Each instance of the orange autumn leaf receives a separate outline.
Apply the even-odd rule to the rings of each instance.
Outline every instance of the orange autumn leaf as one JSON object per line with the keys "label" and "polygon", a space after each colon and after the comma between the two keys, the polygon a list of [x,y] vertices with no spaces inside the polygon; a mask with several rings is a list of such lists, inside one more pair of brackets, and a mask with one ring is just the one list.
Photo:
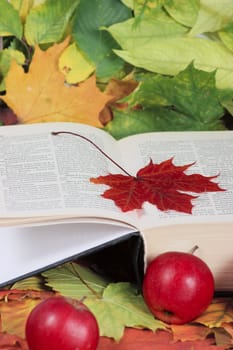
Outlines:
{"label": "orange autumn leaf", "polygon": [[108,83],[106,87],[105,92],[110,95],[113,96],[113,101],[111,102],[115,102],[129,95],[135,90],[138,85],[138,82],[135,80],[129,77],[130,78],[122,80],[116,79],[111,79]]}
{"label": "orange autumn leaf", "polygon": [[101,112],[99,117],[102,124],[105,125],[114,118],[113,117],[112,107],[115,108],[124,110],[128,105],[128,103],[120,102],[117,101],[120,100],[129,95],[135,90],[138,85],[138,82],[130,77],[128,77],[122,80],[111,78],[106,87],[105,92],[107,94],[112,96],[112,98],[110,102]]}
{"label": "orange autumn leaf", "polygon": [[27,290],[25,291],[11,290],[5,292],[5,298],[4,295],[4,291],[1,292],[0,310],[1,324],[1,332],[3,332],[16,335],[16,336],[24,338],[25,334],[25,324],[28,316],[30,312],[40,301],[53,295],[53,292],[39,291],[33,291]]}
{"label": "orange autumn leaf", "polygon": [[232,336],[226,331],[227,330],[221,327],[217,327],[219,328],[213,328],[216,342],[217,345],[224,345],[227,349],[232,348],[233,342]]}
{"label": "orange autumn leaf", "polygon": [[20,337],[7,333],[0,333],[0,349],[9,350],[29,350],[26,340]]}
{"label": "orange autumn leaf", "polygon": [[202,340],[206,338],[211,332],[211,329],[205,326],[203,326],[199,324],[186,324],[182,325],[171,325],[171,329],[173,334],[173,337],[174,341],[191,341]]}
{"label": "orange autumn leaf", "polygon": [[209,338],[201,340],[180,342],[182,341],[174,341],[172,334],[166,331],[160,331],[154,332],[146,330],[142,330],[129,328],[125,330],[124,335],[119,342],[115,342],[115,341],[109,338],[101,337],[97,350],[157,350],[198,350],[222,350],[227,349],[223,346],[216,346],[215,343],[214,338]]}
{"label": "orange autumn leaf", "polygon": [[233,322],[228,322],[230,323],[222,323],[222,326],[229,335],[231,336],[232,340],[232,345],[233,343]]}
{"label": "orange autumn leaf", "polygon": [[213,300],[213,301],[202,315],[196,319],[195,318],[195,322],[200,323],[206,326],[211,327],[220,327],[225,323],[232,323],[233,321],[233,299],[231,298],[220,298]]}
{"label": "orange autumn leaf", "polygon": [[89,78],[78,86],[71,86],[65,83],[65,78],[63,74],[59,69],[58,64],[59,57],[68,44],[69,38],[59,44],[55,44],[45,51],[36,46],[34,54],[28,71],[26,74],[23,68],[14,61],[12,63],[8,74],[5,80],[6,90],[6,94],[0,98],[14,111],[17,116],[20,123],[55,122],[55,121],[78,122],[92,125],[98,127],[102,127],[99,117],[99,113],[105,106],[107,102],[111,100],[111,96],[104,93],[99,90],[96,85],[96,79],[94,75]]}

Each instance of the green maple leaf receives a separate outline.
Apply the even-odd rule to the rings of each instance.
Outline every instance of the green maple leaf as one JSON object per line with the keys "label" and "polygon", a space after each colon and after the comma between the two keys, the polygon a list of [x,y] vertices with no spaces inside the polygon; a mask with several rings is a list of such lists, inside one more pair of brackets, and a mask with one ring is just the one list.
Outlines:
{"label": "green maple leaf", "polygon": [[156,106],[152,108],[147,108],[140,110],[128,110],[124,111],[116,110],[114,112],[114,119],[106,125],[105,130],[117,139],[132,135],[148,132],[157,131],[174,131],[191,130],[195,130],[195,125],[193,125],[192,119],[185,118],[185,116],[175,111],[164,108],[160,106]]}
{"label": "green maple leaf", "polygon": [[141,294],[138,294],[136,288],[129,283],[110,283],[106,280],[88,268],[74,263],[68,263],[42,273],[46,280],[46,284],[55,291],[64,296],[76,299],[81,300],[86,304],[96,317],[100,330],[101,335],[113,338],[118,341],[123,335],[125,327],[130,327],[145,328],[155,330],[159,328],[163,329],[165,326],[162,322],[155,319],[148,309]]}
{"label": "green maple leaf", "polygon": [[148,309],[141,294],[138,294],[136,289],[130,284],[126,282],[122,282],[118,283],[111,283],[105,288],[102,297],[98,299],[92,298],[87,298],[84,302],[94,314],[100,327],[100,334],[103,336],[112,337],[118,342],[123,335],[125,327],[147,328],[154,331],[157,329],[164,329],[165,327],[164,323],[155,319]]}
{"label": "green maple leaf", "polygon": [[[127,110],[115,112],[113,121],[108,124],[106,128],[111,134],[117,138],[123,137],[133,133],[153,131],[172,131],[205,130],[218,130],[225,129],[221,119],[225,112],[223,107],[221,101],[233,95],[233,92],[229,90],[220,90],[216,87],[215,76],[215,72],[206,72],[195,68],[192,63],[185,68],[185,70],[173,77],[164,76],[147,72],[136,75],[136,78],[139,82],[137,89],[124,100],[130,105]],[[131,108],[138,105],[142,106],[140,111]]]}
{"label": "green maple leaf", "polygon": [[192,118],[194,123],[198,124],[200,129],[203,129],[203,126],[207,124],[211,127],[213,123],[215,124],[224,113],[224,110],[219,101],[219,89],[216,89],[215,72],[206,72],[195,68],[192,63],[181,72],[174,77],[169,77],[161,75],[142,74],[138,76],[138,80],[141,81],[141,86],[134,94],[132,103],[141,104],[147,107],[152,107],[156,105],[163,105],[166,107],[170,107],[188,117]]}
{"label": "green maple leaf", "polygon": [[101,297],[104,289],[107,284],[106,280],[88,268],[79,265],[74,263],[68,263],[63,265],[62,265],[44,272],[42,274],[46,279],[46,284],[54,290],[58,292],[67,297],[78,299],[89,296],[94,297]]}
{"label": "green maple leaf", "polygon": [[24,290],[34,290],[43,291],[44,289],[43,283],[40,277],[36,275],[35,275],[28,278],[23,279],[19,281],[18,281],[11,286],[11,289]]}

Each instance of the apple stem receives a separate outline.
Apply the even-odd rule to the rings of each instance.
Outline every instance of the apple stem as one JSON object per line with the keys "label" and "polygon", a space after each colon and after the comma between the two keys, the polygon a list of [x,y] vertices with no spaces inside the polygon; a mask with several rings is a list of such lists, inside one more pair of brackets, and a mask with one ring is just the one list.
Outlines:
{"label": "apple stem", "polygon": [[128,176],[133,176],[130,174],[122,167],[107,154],[97,145],[91,140],[88,138],[80,134],[73,132],[63,131],[59,131],[57,132],[52,132],[52,135],[67,134],[73,135],[81,138],[93,145],[96,149],[100,152],[109,160],[116,166],[120,169]]}
{"label": "apple stem", "polygon": [[101,299],[101,295],[96,292],[82,277],[75,267],[73,262],[70,263],[70,264],[72,268],[74,273],[86,287],[90,290],[93,295],[94,295],[99,299]]}
{"label": "apple stem", "polygon": [[198,245],[196,245],[188,252],[193,255],[195,254],[193,253],[195,253],[197,249],[199,249]]}

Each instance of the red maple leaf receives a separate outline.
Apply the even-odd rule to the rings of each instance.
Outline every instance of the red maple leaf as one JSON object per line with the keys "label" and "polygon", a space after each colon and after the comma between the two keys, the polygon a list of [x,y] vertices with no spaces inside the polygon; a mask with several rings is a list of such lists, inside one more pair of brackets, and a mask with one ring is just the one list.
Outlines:
{"label": "red maple leaf", "polygon": [[206,192],[225,191],[215,182],[211,182],[219,175],[213,176],[204,176],[200,174],[186,174],[185,171],[195,163],[179,166],[174,165],[173,158],[171,158],[158,164],[154,164],[151,159],[149,164],[137,172],[136,176],[117,174],[111,174],[90,179],[91,182],[97,184],[104,184],[112,187],[106,190],[102,195],[104,198],[113,200],[118,207],[124,212],[130,211],[136,209],[141,209],[144,202],[148,202],[154,205],[162,211],[173,210],[192,214],[193,205],[191,200],[198,197],[186,192],[202,193]]}

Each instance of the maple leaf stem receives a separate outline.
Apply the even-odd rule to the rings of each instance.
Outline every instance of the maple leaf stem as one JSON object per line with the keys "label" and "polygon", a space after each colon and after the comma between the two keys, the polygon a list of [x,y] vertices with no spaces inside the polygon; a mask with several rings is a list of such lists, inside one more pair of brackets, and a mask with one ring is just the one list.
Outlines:
{"label": "maple leaf stem", "polygon": [[57,132],[52,132],[52,135],[67,134],[73,135],[81,138],[93,145],[96,149],[100,152],[109,160],[116,166],[123,171],[126,175],[131,176],[133,176],[130,174],[121,166],[115,161],[106,153],[96,144],[93,141],[86,137],[80,134],[73,132],[63,131],[59,131]]}

